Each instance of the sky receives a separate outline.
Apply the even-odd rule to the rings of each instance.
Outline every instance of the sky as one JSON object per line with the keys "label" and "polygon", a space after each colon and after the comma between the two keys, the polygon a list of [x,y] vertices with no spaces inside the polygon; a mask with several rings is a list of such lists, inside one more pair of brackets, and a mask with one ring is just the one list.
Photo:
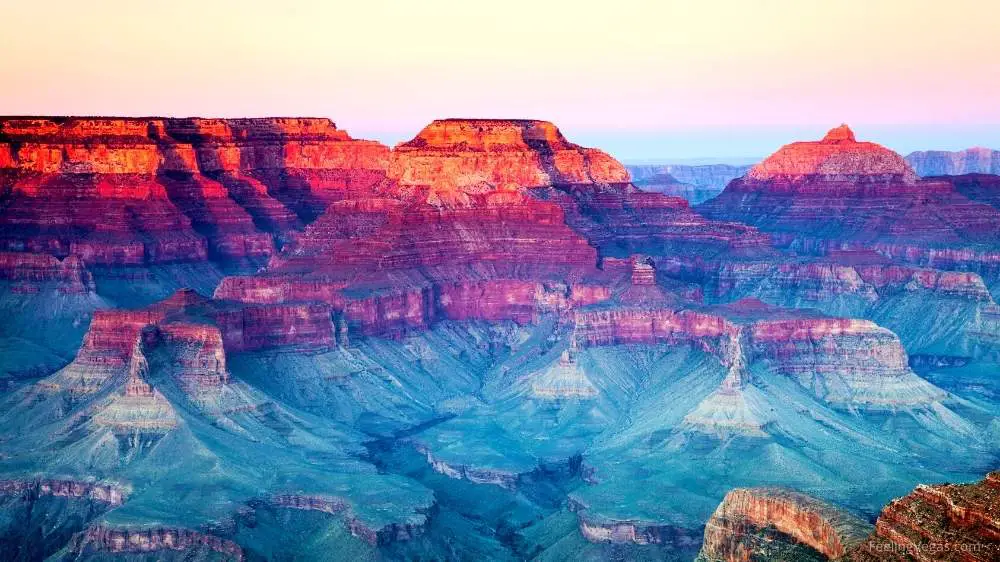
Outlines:
{"label": "sky", "polygon": [[763,156],[790,140],[820,137],[826,129],[847,121],[859,136],[902,151],[1000,145],[1000,2],[989,0],[777,0],[448,1],[174,0],[0,0],[0,114],[227,116],[305,115],[329,117],[355,137],[377,139],[391,144],[411,137],[432,119],[447,117],[511,117],[553,120],[572,141],[603,148],[625,160],[677,160],[708,157],[729,158]]}

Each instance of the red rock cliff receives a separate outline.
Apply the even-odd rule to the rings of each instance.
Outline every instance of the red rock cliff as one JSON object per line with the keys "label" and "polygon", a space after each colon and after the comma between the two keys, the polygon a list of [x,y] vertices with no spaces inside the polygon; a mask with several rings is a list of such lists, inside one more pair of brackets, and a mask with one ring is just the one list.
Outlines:
{"label": "red rock cliff", "polygon": [[287,118],[237,119],[82,118],[0,118],[0,197],[5,198],[0,218],[0,248],[37,251],[61,256],[77,254],[88,263],[137,265],[147,263],[270,256],[274,250],[272,238],[317,216],[327,204],[347,191],[368,191],[385,177],[389,148],[373,142],[353,140],[327,119]]}
{"label": "red rock cliff", "polygon": [[727,562],[764,561],[777,554],[777,546],[784,542],[793,547],[808,548],[829,559],[839,559],[865,540],[872,527],[867,523],[835,507],[805,495],[788,490],[772,488],[749,488],[730,491],[706,525],[703,547],[698,559],[705,562]]}

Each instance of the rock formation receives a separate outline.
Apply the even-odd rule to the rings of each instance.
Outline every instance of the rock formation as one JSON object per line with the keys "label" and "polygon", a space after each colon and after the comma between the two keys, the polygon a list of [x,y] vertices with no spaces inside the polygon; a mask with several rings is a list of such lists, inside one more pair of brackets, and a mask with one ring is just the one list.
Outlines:
{"label": "rock formation", "polygon": [[823,253],[840,249],[869,249],[899,261],[957,269],[993,270],[1000,261],[992,247],[1000,237],[997,209],[973,201],[959,193],[949,182],[939,179],[921,180],[901,156],[876,144],[856,141],[849,128],[842,126],[832,130],[822,141],[790,143],[755,166],[742,178],[733,181],[720,196],[699,206],[699,211],[716,220],[739,220],[773,233],[776,243],[806,252]]}
{"label": "rock formation", "polygon": [[13,495],[51,496],[77,498],[87,498],[114,507],[122,505],[128,494],[128,489],[112,483],[88,482],[80,481],[39,478],[27,480],[0,480],[0,495],[8,496]]}
{"label": "rock formation", "polygon": [[182,528],[115,528],[97,525],[76,536],[71,547],[72,553],[78,556],[95,556],[126,553],[138,553],[147,554],[165,551],[175,551],[182,552],[188,557],[207,556],[218,557],[223,560],[240,561],[244,559],[242,549],[234,542],[209,534]]}
{"label": "rock formation", "polygon": [[426,127],[412,140],[399,145],[394,149],[389,174],[405,186],[411,186],[467,188],[482,183],[497,186],[512,184],[527,188],[600,184],[624,184],[630,181],[628,173],[622,165],[600,150],[584,148],[569,142],[552,123],[543,121],[486,119],[446,119],[435,121]]}
{"label": "rock formation", "polygon": [[[291,558],[336,552],[385,559],[667,557],[696,550],[702,523],[732,486],[790,486],[839,500],[868,514],[913,483],[980,471],[996,451],[995,365],[1000,356],[1000,309],[993,299],[1000,270],[1000,202],[991,176],[920,179],[900,156],[837,127],[821,141],[791,144],[731,182],[722,195],[694,209],[682,198],[643,190],[610,155],[571,143],[551,122],[454,118],[434,122],[395,149],[351,138],[326,119],[0,118],[0,284],[6,321],[0,323],[0,368],[32,374],[0,388],[0,488],[38,501],[0,503],[0,537],[41,535],[41,551],[81,558],[114,555]],[[791,491],[751,488],[731,493],[708,527],[703,556],[725,560],[790,555],[843,557],[858,551],[857,520]],[[915,537],[916,516],[973,497],[949,490],[887,510],[883,540]],[[23,356],[58,345],[44,372],[25,370]],[[992,523],[976,514],[961,524],[987,535]],[[972,501],[953,510],[953,519],[985,511]],[[729,170],[685,171],[708,183]],[[39,515],[24,525],[7,525],[27,509]],[[128,481],[128,495],[94,483]],[[853,486],[863,475],[874,489]]]}
{"label": "rock formation", "polygon": [[758,488],[732,490],[725,498],[706,525],[704,545],[698,559],[702,561],[795,560],[833,560],[878,561],[895,560],[984,562],[997,559],[1000,554],[1000,519],[997,512],[997,495],[1000,491],[1000,479],[995,471],[978,483],[968,484],[919,485],[912,493],[891,502],[878,517],[874,527],[841,509],[811,497],[790,490]]}
{"label": "rock formation", "polygon": [[[729,493],[706,524],[704,542],[698,561],[729,561],[813,559],[812,553],[818,554],[817,559],[840,559],[863,542],[871,531],[871,525],[833,506],[794,491],[772,488],[735,489]],[[797,557],[789,552],[800,551]]]}
{"label": "rock formation", "polygon": [[0,280],[11,282],[11,291],[17,292],[37,293],[42,287],[51,286],[64,293],[93,293],[95,289],[93,277],[77,256],[70,256],[61,260],[52,255],[16,252],[0,252]]}
{"label": "rock formation", "polygon": [[274,253],[273,237],[318,215],[329,201],[339,198],[344,190],[367,190],[385,176],[389,149],[377,143],[353,140],[326,119],[251,119],[7,118],[0,120],[0,172],[4,204],[0,219],[0,243],[5,250],[46,252],[60,257],[76,255],[86,263],[127,265],[202,260],[212,256],[221,260],[266,257]]}

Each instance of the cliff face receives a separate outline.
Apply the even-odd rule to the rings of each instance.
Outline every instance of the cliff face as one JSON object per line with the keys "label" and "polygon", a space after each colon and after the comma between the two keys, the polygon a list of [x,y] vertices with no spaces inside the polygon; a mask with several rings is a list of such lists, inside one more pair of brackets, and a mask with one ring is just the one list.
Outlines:
{"label": "cliff face", "polygon": [[[832,318],[771,308],[759,302],[743,301],[711,312],[677,309],[675,303],[645,301],[637,305],[610,301],[595,307],[585,307],[575,311],[574,341],[583,346],[630,344],[656,344],[687,345],[716,356],[723,365],[737,371],[756,363],[762,363],[813,391],[823,400],[835,406],[872,409],[921,407],[946,398],[945,393],[917,376],[909,367],[907,354],[897,334],[868,320]],[[728,385],[732,391],[738,390],[745,375],[735,371]]]}
{"label": "cliff face", "polygon": [[93,277],[76,256],[70,256],[61,260],[51,255],[16,252],[0,252],[0,280],[10,281],[13,292],[36,292],[46,286],[52,286],[61,292],[78,294],[93,293],[95,289]]}
{"label": "cliff face", "polygon": [[128,494],[128,490],[118,485],[69,480],[43,479],[34,479],[32,480],[0,480],[0,494],[5,496],[22,495],[35,497],[46,496],[51,496],[73,498],[86,498],[113,507],[121,506]]}
{"label": "cliff face", "polygon": [[392,153],[387,182],[376,189],[377,194],[347,193],[302,233],[292,235],[281,252],[270,259],[266,279],[223,282],[216,296],[243,301],[320,302],[330,306],[345,322],[366,334],[391,334],[407,328],[425,328],[438,319],[532,322],[543,311],[555,311],[606,298],[607,288],[601,286],[597,250],[573,228],[562,205],[534,193],[555,188],[595,191],[614,185],[627,189],[627,172],[607,155],[569,143],[550,122],[485,120],[445,120],[432,123],[413,140],[398,146]]}
{"label": "cliff face", "polygon": [[153,528],[116,528],[98,525],[89,528],[75,537],[71,546],[72,553],[78,556],[96,556],[128,553],[135,554],[147,554],[168,551],[183,552],[186,557],[210,557],[214,559],[240,561],[244,559],[242,549],[234,542],[212,535],[188,529],[163,527]]}
{"label": "cliff face", "polygon": [[800,557],[780,559],[839,559],[865,540],[872,527],[859,519],[832,506],[793,491],[773,488],[735,489],[729,493],[706,524],[704,543],[698,560],[728,562],[775,559],[779,553],[800,550]]}
{"label": "cliff face", "polygon": [[959,151],[918,151],[910,153],[905,159],[919,175],[924,177],[931,176],[959,175],[970,174],[1000,174],[1000,151],[979,147],[975,147]]}
{"label": "cliff face", "polygon": [[329,201],[339,198],[344,190],[367,190],[385,176],[389,149],[374,142],[353,140],[326,119],[239,119],[9,118],[0,120],[0,170],[4,208],[0,216],[0,244],[8,250],[45,252],[58,256],[77,255],[87,263],[133,265],[179,261],[267,257],[274,252],[272,237],[318,215]]}

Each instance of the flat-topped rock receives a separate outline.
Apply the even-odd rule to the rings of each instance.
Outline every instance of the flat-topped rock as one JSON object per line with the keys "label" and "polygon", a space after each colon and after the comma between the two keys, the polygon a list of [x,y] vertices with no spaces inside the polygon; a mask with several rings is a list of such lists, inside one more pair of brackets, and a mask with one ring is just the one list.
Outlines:
{"label": "flat-topped rock", "polygon": [[548,121],[511,119],[471,119],[454,118],[436,120],[421,130],[415,138],[396,147],[398,151],[422,150],[429,149],[461,151],[547,150],[551,151],[558,150],[577,149],[581,147],[568,141],[554,124]]}
{"label": "flat-topped rock", "polygon": [[495,188],[511,184],[527,188],[579,184],[620,184],[629,182],[629,174],[622,164],[600,150],[582,147],[567,141],[555,125],[546,121],[491,119],[445,119],[435,121],[426,127],[412,140],[400,144],[394,149],[389,175],[403,185],[434,186],[444,184],[461,189],[485,183]]}

